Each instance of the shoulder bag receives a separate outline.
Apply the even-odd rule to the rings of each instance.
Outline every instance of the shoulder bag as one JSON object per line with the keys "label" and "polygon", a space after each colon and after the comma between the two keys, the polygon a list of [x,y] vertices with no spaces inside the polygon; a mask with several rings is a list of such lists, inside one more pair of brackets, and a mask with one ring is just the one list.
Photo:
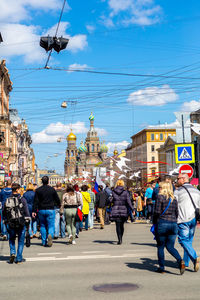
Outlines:
{"label": "shoulder bag", "polygon": [[182,186],[187,192],[190,198],[195,210],[195,213],[196,221],[200,221],[200,208],[197,208],[194,202],[190,193],[186,187],[184,186]]}

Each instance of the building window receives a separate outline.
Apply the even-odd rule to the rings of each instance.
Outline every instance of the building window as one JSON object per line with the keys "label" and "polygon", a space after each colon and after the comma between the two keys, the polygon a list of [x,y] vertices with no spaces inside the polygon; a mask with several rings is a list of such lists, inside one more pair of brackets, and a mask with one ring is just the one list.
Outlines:
{"label": "building window", "polygon": [[156,157],[152,156],[152,162],[155,162],[155,158]]}
{"label": "building window", "polygon": [[74,151],[72,149],[71,154],[72,158],[74,155]]}
{"label": "building window", "polygon": [[160,139],[162,142],[163,138],[163,133],[160,133]]}
{"label": "building window", "polygon": [[155,145],[151,145],[151,151],[154,152],[155,150]]}
{"label": "building window", "polygon": [[157,170],[153,169],[152,168],[151,174],[152,172],[152,176],[155,176],[155,171]]}
{"label": "building window", "polygon": [[87,150],[89,153],[89,144],[87,144]]}
{"label": "building window", "polygon": [[94,152],[94,144],[92,144],[92,152]]}
{"label": "building window", "polygon": [[151,140],[154,141],[154,134],[151,134]]}

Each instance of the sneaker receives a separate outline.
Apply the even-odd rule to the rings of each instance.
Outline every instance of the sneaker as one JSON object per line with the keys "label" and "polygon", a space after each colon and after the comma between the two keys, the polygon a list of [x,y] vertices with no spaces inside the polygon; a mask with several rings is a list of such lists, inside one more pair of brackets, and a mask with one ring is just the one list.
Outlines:
{"label": "sneaker", "polygon": [[69,243],[71,244],[72,243],[73,237],[71,234],[69,237]]}
{"label": "sneaker", "polygon": [[74,239],[72,242],[72,245],[75,245],[76,243],[76,241]]}
{"label": "sneaker", "polygon": [[156,271],[157,273],[164,274],[165,273],[163,269],[158,268]]}
{"label": "sneaker", "polygon": [[76,238],[79,238],[79,236],[80,235],[76,234]]}
{"label": "sneaker", "polygon": [[26,261],[25,260],[25,259],[20,260],[22,261],[18,261],[14,262],[17,264],[21,264]]}
{"label": "sneaker", "polygon": [[12,264],[13,264],[13,263],[15,259],[15,254],[13,254],[10,256],[9,263]]}
{"label": "sneaker", "polygon": [[184,274],[185,270],[185,264],[184,260],[181,260],[179,267],[180,273],[182,276]]}
{"label": "sneaker", "polygon": [[199,257],[195,259],[194,264],[194,272],[198,272],[199,268],[199,265],[200,257]]}
{"label": "sneaker", "polygon": [[3,235],[3,241],[6,241],[7,240],[7,236],[5,235]]}
{"label": "sneaker", "polygon": [[47,244],[50,248],[51,247],[53,243],[52,238],[52,237],[49,233],[48,237]]}

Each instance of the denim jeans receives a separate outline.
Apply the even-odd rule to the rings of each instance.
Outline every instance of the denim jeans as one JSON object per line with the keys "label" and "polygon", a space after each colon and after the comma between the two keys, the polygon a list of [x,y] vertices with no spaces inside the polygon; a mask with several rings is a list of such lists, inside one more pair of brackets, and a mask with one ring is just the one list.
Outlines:
{"label": "denim jeans", "polygon": [[189,264],[190,259],[191,259],[193,263],[197,257],[197,256],[196,252],[192,246],[196,225],[196,220],[194,217],[194,219],[188,222],[178,224],[178,240],[181,246],[183,247],[184,251],[184,256],[183,258],[185,262],[185,265],[188,266]]}
{"label": "denim jeans", "polygon": [[80,229],[80,223],[82,222],[76,222],[76,234],[78,237]]}
{"label": "denim jeans", "polygon": [[52,208],[52,210],[39,210],[38,215],[40,223],[40,229],[42,241],[43,246],[44,245],[46,245],[47,241],[48,234],[49,236],[50,234],[52,238],[54,237],[55,225],[55,212]]}
{"label": "denim jeans", "polygon": [[179,265],[182,258],[181,257],[179,253],[174,247],[175,242],[177,234],[178,234],[178,228],[177,223],[164,220],[160,219],[157,225],[156,234],[157,245],[157,249],[158,261],[160,269],[164,270],[164,250],[165,246],[167,250],[177,261]]}
{"label": "denim jeans", "polygon": [[29,233],[31,237],[34,235],[36,235],[37,231],[37,221],[35,219],[31,219],[29,226]]}
{"label": "denim jeans", "polygon": [[6,226],[3,222],[2,208],[1,210],[0,208],[1,222],[1,233],[2,235],[6,235],[8,238],[8,234]]}
{"label": "denim jeans", "polygon": [[94,222],[94,209],[90,210],[89,209],[88,222],[88,226],[91,228],[93,228]]}
{"label": "denim jeans", "polygon": [[22,256],[24,245],[25,234],[26,228],[25,226],[19,229],[13,229],[8,226],[9,240],[10,251],[10,255],[12,255],[12,254],[16,255],[16,251],[15,244],[16,235],[18,235],[18,248],[17,252],[16,261],[20,262],[21,260],[22,262]]}
{"label": "denim jeans", "polygon": [[[87,214],[84,215],[85,221],[85,230],[88,230],[88,214],[86,215]],[[79,230],[81,228],[82,230],[83,226],[83,221],[79,222],[80,223],[79,226]]]}
{"label": "denim jeans", "polygon": [[60,215],[60,210],[59,208],[55,208],[55,231],[54,235],[55,237],[59,237],[60,232],[63,239],[66,235],[65,229],[66,225],[65,220],[65,215],[63,214],[61,218]]}

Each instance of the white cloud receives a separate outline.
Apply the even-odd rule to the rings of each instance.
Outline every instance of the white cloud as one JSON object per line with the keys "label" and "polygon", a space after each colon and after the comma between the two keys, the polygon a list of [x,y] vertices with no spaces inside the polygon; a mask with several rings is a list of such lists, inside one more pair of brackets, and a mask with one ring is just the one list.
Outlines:
{"label": "white cloud", "polygon": [[190,112],[196,111],[196,110],[200,109],[200,99],[199,101],[193,100],[189,102],[184,102],[181,108],[181,111]]}
{"label": "white cloud", "polygon": [[122,149],[125,149],[128,145],[129,143],[127,141],[123,141],[121,142],[113,143],[111,142],[107,144],[108,149],[108,153],[111,154],[113,154],[113,152],[116,148],[117,149],[119,153],[120,153]]}
{"label": "white cloud", "polygon": [[39,45],[39,41],[40,37],[37,33],[39,28],[35,26],[29,26],[20,24],[16,24],[10,23],[12,24],[3,24],[1,30],[3,38],[4,43],[2,43],[1,48],[1,56],[8,58],[14,56],[24,56],[25,62],[42,62],[46,56],[45,53]]}
{"label": "white cloud", "polygon": [[171,123],[167,123],[167,121],[165,124],[149,125],[146,127],[150,129],[157,128],[168,129],[172,129],[176,128],[180,126],[179,122],[177,120]]}
{"label": "white cloud", "polygon": [[134,105],[141,106],[161,106],[171,102],[175,102],[179,97],[178,96],[172,88],[171,89],[169,85],[164,85],[161,87],[148,87],[142,90],[139,90],[130,94],[127,100],[130,103]]}
{"label": "white cloud", "polygon": [[[1,28],[1,32],[3,37],[4,42],[1,46],[1,56],[7,58],[14,56],[24,56],[25,63],[31,63],[36,62],[41,63],[46,59],[47,55],[44,50],[39,45],[41,29],[40,27],[31,25],[32,26],[10,23],[12,24],[2,24]],[[67,22],[60,22],[59,35],[69,38],[70,40],[66,50],[73,52],[84,50],[87,45],[87,36],[79,34],[74,36],[69,36],[66,32],[67,28],[71,25]],[[55,25],[47,30],[43,31],[43,35],[51,34],[55,35],[56,25]]]}
{"label": "white cloud", "polygon": [[[53,10],[59,10],[62,6],[63,1],[61,0],[9,0],[9,4],[7,0],[1,0],[0,3],[0,22],[19,22],[31,17],[31,13],[30,10],[42,10],[46,11]],[[67,4],[66,3],[65,9],[69,9],[69,5]]]}
{"label": "white cloud", "polygon": [[[40,132],[39,132],[32,134],[32,140],[34,144],[51,143],[56,143],[58,138],[62,138],[62,142],[65,139],[72,129],[72,132],[77,135],[78,134],[85,134],[88,132],[88,128],[85,127],[85,123],[83,122],[77,121],[76,123],[72,124],[64,124],[60,122],[54,123],[49,124],[45,129]],[[103,135],[107,134],[106,129],[96,128],[97,131],[99,135]]]}
{"label": "white cloud", "polygon": [[95,128],[99,136],[104,136],[108,134],[106,130],[102,128]]}
{"label": "white cloud", "polygon": [[91,25],[86,25],[86,29],[87,29],[89,33],[93,33],[95,30],[96,29],[95,26]]}
{"label": "white cloud", "polygon": [[71,70],[68,72],[73,72],[73,70],[79,69],[80,70],[84,70],[89,68],[90,67],[86,64],[81,64],[83,65],[76,63],[69,65],[68,69]]}
{"label": "white cloud", "polygon": [[160,6],[155,4],[155,0],[108,0],[108,4],[110,12],[108,17],[101,17],[102,21],[103,21],[104,25],[108,27],[112,25],[114,21],[118,16],[117,22],[125,25],[134,24],[141,26],[146,26],[154,24],[160,21],[162,10]]}

